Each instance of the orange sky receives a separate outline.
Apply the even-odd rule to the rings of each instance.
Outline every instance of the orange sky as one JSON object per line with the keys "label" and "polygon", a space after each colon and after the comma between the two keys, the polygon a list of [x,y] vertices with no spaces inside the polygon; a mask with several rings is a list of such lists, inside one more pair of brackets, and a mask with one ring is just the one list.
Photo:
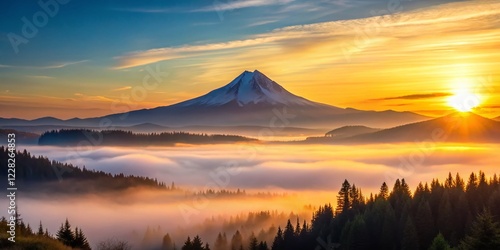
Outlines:
{"label": "orange sky", "polygon": [[[161,48],[127,53],[110,59],[109,65],[94,65],[91,60],[71,63],[60,67],[30,68],[12,68],[9,77],[14,84],[2,83],[0,90],[0,117],[35,118],[49,116],[61,118],[90,117],[126,111],[115,107],[117,103],[126,103],[130,110],[168,105],[204,94],[213,89],[228,83],[243,71],[257,69],[293,93],[315,101],[342,107],[353,107],[358,109],[411,111],[432,116],[442,115],[454,110],[447,101],[454,96],[477,98],[480,105],[476,112],[487,117],[500,116],[500,38],[500,1],[471,1],[447,4],[398,14],[360,19],[284,27],[237,40],[212,43]],[[166,73],[158,84],[144,90],[143,78],[149,75],[148,69],[159,70]]]}

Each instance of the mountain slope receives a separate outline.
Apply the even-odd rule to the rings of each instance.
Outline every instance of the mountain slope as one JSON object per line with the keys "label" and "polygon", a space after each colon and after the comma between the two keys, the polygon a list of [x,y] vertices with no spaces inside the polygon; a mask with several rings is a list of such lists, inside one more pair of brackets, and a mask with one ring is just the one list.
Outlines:
{"label": "mountain slope", "polygon": [[383,111],[381,112],[356,110],[351,108],[340,108],[311,101],[293,94],[257,70],[253,72],[245,71],[228,84],[199,97],[179,103],[168,106],[129,112],[127,115],[119,114],[103,117],[121,125],[132,125],[140,123],[149,122],[165,126],[264,126],[273,129],[283,127],[319,128],[357,124],[378,127],[389,127],[427,119],[427,117],[408,112]]}
{"label": "mountain slope", "polygon": [[454,113],[443,117],[421,122],[405,125],[383,130],[378,132],[350,137],[343,140],[339,140],[339,142],[366,142],[370,143],[389,142],[404,142],[427,141],[454,142],[500,142],[500,123],[496,121],[483,117],[473,113]]}
{"label": "mountain slope", "polygon": [[[318,106],[323,104],[316,103],[295,95],[289,92],[281,86],[260,72],[256,70],[253,72],[245,71],[228,84],[220,88],[214,90],[205,95],[186,101],[173,105],[175,107],[182,107],[207,105],[210,106],[219,106],[233,102],[237,104],[241,107],[246,105],[264,103],[274,105],[278,104],[285,105],[295,105]],[[339,108],[339,112],[343,111]]]}
{"label": "mountain slope", "polygon": [[110,124],[114,126],[132,126],[147,123],[151,123],[161,126],[175,127],[196,126],[263,126],[275,132],[284,127],[320,128],[337,127],[356,124],[373,127],[386,128],[409,123],[426,120],[428,117],[409,112],[383,111],[363,111],[350,108],[341,108],[311,101],[293,94],[260,72],[256,70],[253,72],[245,71],[228,84],[196,98],[168,106],[133,111],[88,119],[72,119],[64,121],[52,118],[46,118],[29,121],[14,119],[0,120],[0,125],[46,125],[51,121],[54,125],[98,127],[102,124]]}

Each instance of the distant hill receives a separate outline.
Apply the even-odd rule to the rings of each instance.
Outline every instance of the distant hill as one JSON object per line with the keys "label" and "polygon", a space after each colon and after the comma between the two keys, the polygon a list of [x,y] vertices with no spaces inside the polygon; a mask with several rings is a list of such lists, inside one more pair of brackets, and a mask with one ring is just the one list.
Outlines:
{"label": "distant hill", "polygon": [[104,145],[116,146],[120,145],[125,146],[131,146],[140,145],[144,146],[153,145],[172,145],[177,143],[196,144],[207,144],[243,142],[256,142],[256,139],[233,135],[218,135],[196,134],[181,132],[173,132],[155,133],[143,134],[133,133],[129,131],[115,130],[106,130],[102,131],[74,129],[64,129],[55,131],[57,130],[47,132],[41,135],[38,142],[39,145],[75,146],[84,141],[88,141],[90,137],[99,141],[99,145],[106,146]]}
{"label": "distant hill", "polygon": [[[116,191],[136,187],[144,187],[165,190],[169,188],[163,183],[151,178],[130,175],[118,174],[114,175],[100,171],[88,170],[84,168],[79,168],[70,164],[66,164],[55,161],[51,161],[43,156],[34,156],[25,150],[16,152],[16,186],[22,188],[23,191],[29,191],[57,193],[96,193],[104,191]],[[6,147],[0,146],[0,178],[7,180],[7,161],[9,152]],[[0,183],[0,188],[6,188],[7,181]]]}
{"label": "distant hill", "polygon": [[376,132],[382,130],[380,129],[372,128],[364,126],[358,126],[346,126],[335,129],[328,132],[324,135],[327,137],[338,139],[350,137],[362,134],[364,134]]}
{"label": "distant hill", "polygon": [[16,145],[23,144],[37,144],[38,142],[39,134],[32,133],[19,131],[11,129],[0,129],[0,145],[7,145],[7,141],[9,133],[10,134],[15,134],[15,137]]}
{"label": "distant hill", "polygon": [[374,133],[364,134],[338,140],[339,143],[369,143],[392,142],[409,142],[429,140],[437,140],[447,142],[500,142],[500,123],[496,121],[483,117],[473,113],[454,113],[443,117],[421,122],[409,124],[379,131]]}

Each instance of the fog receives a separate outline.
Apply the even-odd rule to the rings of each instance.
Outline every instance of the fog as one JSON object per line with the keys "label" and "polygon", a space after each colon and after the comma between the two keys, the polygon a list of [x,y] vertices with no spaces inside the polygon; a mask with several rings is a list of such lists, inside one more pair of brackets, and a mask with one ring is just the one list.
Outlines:
{"label": "fog", "polygon": [[[68,198],[46,194],[34,197],[20,192],[18,196],[19,211],[26,222],[36,229],[40,220],[53,234],[67,217],[74,226],[81,227],[93,245],[100,241],[112,237],[131,241],[137,249],[147,227],[159,230],[158,236],[169,233],[175,237],[178,247],[188,235],[200,234],[203,240],[213,245],[215,234],[223,228],[201,229],[200,224],[206,225],[205,220],[213,217],[216,222],[237,215],[244,217],[248,212],[269,211],[277,213],[264,223],[246,229],[248,233],[253,230],[256,234],[262,229],[266,230],[271,226],[283,226],[291,213],[309,221],[313,210],[307,204],[314,208],[327,203],[335,204],[335,196],[345,178],[361,188],[365,196],[377,191],[384,180],[391,188],[396,178],[405,178],[413,191],[420,180],[429,182],[434,178],[444,179],[449,172],[459,172],[464,179],[473,171],[483,170],[488,176],[493,174],[500,162],[498,145],[480,144],[452,144],[430,145],[412,143],[395,145],[388,144],[347,146],[331,145],[246,144],[226,145],[178,145],[174,147],[148,147],[144,148],[114,147],[72,148],[31,146],[25,148],[34,155],[43,155],[55,160],[102,171],[148,176],[169,183],[173,182],[183,190],[178,192],[131,190],[118,194],[94,194]],[[207,189],[245,190],[247,195],[231,197],[209,197],[192,194]],[[253,195],[259,192],[272,194],[263,196]],[[234,232],[227,231],[229,239]],[[4,212],[0,212],[0,216],[5,216]]]}

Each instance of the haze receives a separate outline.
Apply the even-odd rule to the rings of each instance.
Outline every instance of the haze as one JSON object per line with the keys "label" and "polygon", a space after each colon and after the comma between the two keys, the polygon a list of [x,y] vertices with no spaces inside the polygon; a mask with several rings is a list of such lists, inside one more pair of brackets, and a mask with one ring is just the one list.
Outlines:
{"label": "haze", "polygon": [[[183,228],[190,232],[205,232],[200,229],[191,229],[205,219],[220,215],[227,219],[231,215],[260,211],[274,211],[288,213],[300,213],[303,219],[308,219],[313,211],[303,209],[308,205],[316,207],[326,203],[335,204],[335,198],[341,183],[346,179],[360,187],[365,195],[378,192],[381,183],[385,181],[391,187],[396,178],[405,178],[413,191],[420,180],[429,182],[434,178],[444,179],[450,171],[465,176],[480,168],[488,175],[494,173],[500,161],[496,155],[499,149],[498,145],[484,144],[442,144],[430,147],[412,143],[411,144],[339,146],[319,145],[264,145],[260,144],[189,146],[137,148],[125,147],[98,147],[79,151],[82,157],[74,157],[75,148],[28,146],[27,150],[35,155],[43,155],[56,160],[107,172],[151,176],[168,183],[175,181],[175,185],[190,192],[204,191],[208,188],[236,190],[243,189],[249,194],[265,193],[270,192],[278,195],[271,198],[248,197],[232,198],[195,198],[181,194],[134,190],[118,195],[95,194],[70,198],[53,196],[49,194],[23,197],[20,206],[20,212],[27,223],[36,226],[41,218],[50,231],[55,232],[66,217],[73,223],[83,228],[93,243],[109,238],[127,239],[134,238],[133,243],[137,247],[147,227],[161,227],[161,234],[169,232],[180,240],[186,237],[178,228]],[[284,221],[274,220],[265,226],[279,225]],[[206,235],[207,242],[213,242],[215,235]],[[410,162],[404,166],[401,162]]]}

